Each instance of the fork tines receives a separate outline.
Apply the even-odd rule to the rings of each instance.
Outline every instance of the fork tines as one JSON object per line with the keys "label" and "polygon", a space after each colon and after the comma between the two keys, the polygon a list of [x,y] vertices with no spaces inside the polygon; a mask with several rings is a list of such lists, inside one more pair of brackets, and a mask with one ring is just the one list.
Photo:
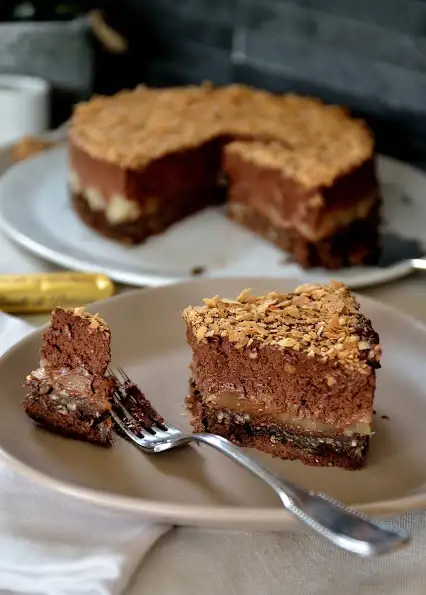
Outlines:
{"label": "fork tines", "polygon": [[[120,424],[115,415],[113,417],[119,429],[125,431],[121,424],[124,424],[126,428],[136,434],[140,434],[144,431],[154,435],[158,430],[162,431],[168,429],[164,420],[155,410],[139,388],[121,367],[117,366],[118,376],[110,367],[109,373],[116,383],[116,389],[113,396],[114,402],[114,412],[119,416]],[[119,432],[122,436],[122,432]]]}

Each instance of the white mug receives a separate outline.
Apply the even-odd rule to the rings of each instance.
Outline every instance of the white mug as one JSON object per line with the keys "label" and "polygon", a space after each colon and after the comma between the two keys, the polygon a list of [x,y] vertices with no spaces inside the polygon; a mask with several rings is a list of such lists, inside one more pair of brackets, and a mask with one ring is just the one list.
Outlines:
{"label": "white mug", "polygon": [[11,143],[27,135],[37,135],[47,130],[49,123],[49,104],[50,86],[48,82],[41,78],[21,75],[7,74],[0,74],[0,145]]}

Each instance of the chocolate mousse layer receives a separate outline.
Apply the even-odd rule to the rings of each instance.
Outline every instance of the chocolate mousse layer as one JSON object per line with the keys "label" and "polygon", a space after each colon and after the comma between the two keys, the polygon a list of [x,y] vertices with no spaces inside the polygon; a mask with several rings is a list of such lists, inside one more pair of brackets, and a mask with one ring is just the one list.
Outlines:
{"label": "chocolate mousse layer", "polygon": [[57,308],[52,314],[51,324],[43,337],[40,366],[27,377],[25,385],[28,391],[23,404],[27,415],[43,427],[63,435],[107,446],[112,443],[111,397],[115,387],[115,380],[105,375],[110,361],[110,331],[104,320],[97,315],[92,315],[79,308],[72,310]]}
{"label": "chocolate mousse layer", "polygon": [[[346,287],[336,284],[332,286],[303,285],[290,294],[271,293],[257,298],[245,290],[235,301],[217,297],[206,299],[204,306],[186,309],[183,314],[187,324],[187,338],[193,353],[191,368],[193,387],[188,404],[195,416],[196,428],[202,423],[210,429],[222,423],[220,434],[231,438],[239,419],[246,430],[245,440],[255,440],[257,447],[284,457],[287,451],[289,458],[299,458],[313,464],[333,464],[357,469],[366,455],[371,429],[376,381],[375,370],[379,365],[381,351],[378,336],[367,319],[359,311],[359,304]],[[303,457],[290,438],[290,434],[305,439],[311,450]],[[329,450],[336,452],[336,458],[331,462]],[[326,437],[332,441],[321,442]]]}

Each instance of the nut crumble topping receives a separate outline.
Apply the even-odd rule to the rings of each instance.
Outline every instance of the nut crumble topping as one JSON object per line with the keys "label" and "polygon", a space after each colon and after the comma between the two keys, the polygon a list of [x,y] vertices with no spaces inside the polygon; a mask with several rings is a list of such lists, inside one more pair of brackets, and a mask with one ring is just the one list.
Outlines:
{"label": "nut crumble topping", "polygon": [[68,311],[75,316],[78,316],[89,320],[90,318],[90,323],[89,328],[94,330],[99,328],[102,331],[110,329],[107,323],[98,313],[92,314],[86,311],[84,307],[77,307],[69,310],[65,308],[58,308],[58,310]]}
{"label": "nut crumble topping", "polygon": [[[206,342],[215,338],[226,338],[239,349],[249,346],[251,355],[266,346],[272,346],[278,349],[290,349],[300,352],[306,353],[308,357],[317,357],[324,363],[332,359],[346,367],[368,373],[369,366],[378,367],[381,355],[381,349],[378,336],[372,328],[370,322],[359,311],[359,305],[356,299],[345,285],[336,282],[329,285],[300,285],[293,293],[285,294],[271,292],[264,296],[253,296],[247,288],[234,300],[224,299],[219,296],[204,299],[204,306],[188,307],[183,312],[183,318],[194,333],[198,341]],[[331,376],[327,379],[330,385],[336,380]]]}
{"label": "nut crumble topping", "polygon": [[351,170],[370,158],[373,152],[373,138],[363,122],[350,117],[345,110],[337,106],[325,105],[319,100],[289,94],[277,95],[241,85],[233,85],[217,88],[210,85],[159,89],[140,87],[132,91],[123,91],[111,97],[97,96],[75,108],[70,129],[70,140],[91,156],[126,168],[137,169],[144,167],[154,160],[170,153],[193,148],[215,138],[226,136],[263,140],[253,145],[257,160],[275,162],[278,158],[285,171],[292,171],[300,182],[309,186],[320,181],[325,185],[337,175]]}
{"label": "nut crumble topping", "polygon": [[[365,156],[356,134],[347,139],[348,147],[343,153],[340,142],[331,138],[320,147],[314,142],[299,146],[284,146],[281,142],[271,141],[267,142],[239,141],[232,142],[226,146],[225,152],[237,154],[242,158],[256,165],[281,171],[286,176],[296,181],[306,189],[314,189],[320,187],[329,187],[333,185],[337,176],[347,172],[364,161]],[[323,200],[319,194],[311,198],[311,206]]]}

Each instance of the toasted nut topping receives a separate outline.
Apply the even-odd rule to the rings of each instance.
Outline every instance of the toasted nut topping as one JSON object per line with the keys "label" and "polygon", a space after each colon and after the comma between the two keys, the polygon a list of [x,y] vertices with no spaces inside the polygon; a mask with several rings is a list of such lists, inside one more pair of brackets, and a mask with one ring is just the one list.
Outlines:
{"label": "toasted nut topping", "polygon": [[[323,363],[334,361],[340,366],[367,372],[371,369],[368,362],[380,361],[381,351],[377,336],[371,326],[370,322],[359,313],[359,305],[355,298],[345,286],[338,284],[334,286],[320,285],[302,285],[291,294],[280,294],[273,292],[259,297],[251,295],[250,290],[244,290],[236,300],[225,300],[217,296],[203,300],[206,305],[184,309],[183,316],[189,328],[193,331],[197,341],[207,341],[212,338],[216,337],[230,341],[236,349],[248,349],[248,358],[255,359],[259,350],[267,346],[277,349],[288,349],[304,353],[310,358],[316,358]],[[336,379],[331,375],[327,380],[330,387]],[[286,369],[289,373],[293,364],[286,363]],[[367,358],[361,352],[368,350]]]}

